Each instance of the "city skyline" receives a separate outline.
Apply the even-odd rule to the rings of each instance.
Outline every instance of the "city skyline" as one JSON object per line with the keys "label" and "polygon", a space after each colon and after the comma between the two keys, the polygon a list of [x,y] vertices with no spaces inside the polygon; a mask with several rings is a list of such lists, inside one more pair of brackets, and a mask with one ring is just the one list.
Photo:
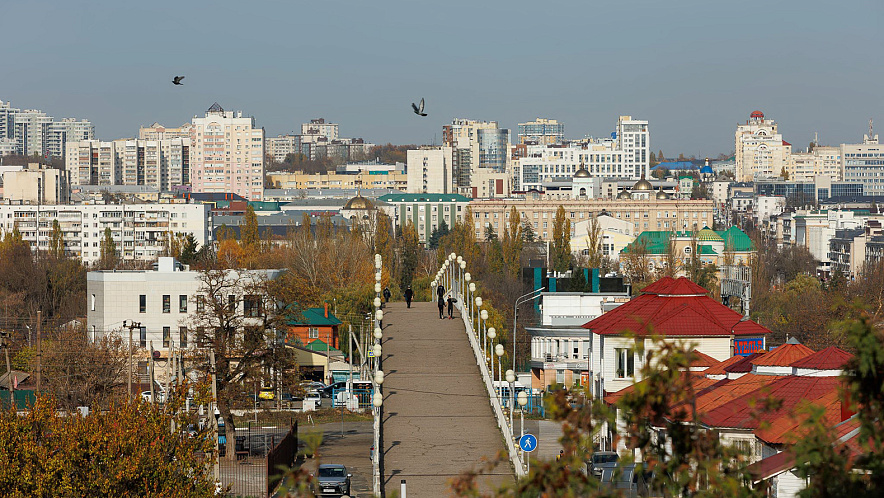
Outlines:
{"label": "city skyline", "polygon": [[[174,128],[202,113],[214,102],[254,117],[269,137],[296,131],[299,124],[320,116],[343,126],[342,134],[376,143],[422,144],[441,143],[441,128],[455,117],[494,121],[513,131],[519,123],[543,116],[564,123],[567,137],[607,136],[617,115],[632,115],[650,122],[653,152],[704,156],[733,151],[733,128],[757,109],[778,122],[785,138],[802,150],[818,131],[821,144],[857,143],[867,131],[869,117],[879,122],[883,106],[872,83],[884,76],[884,68],[868,62],[884,39],[876,27],[884,8],[877,2],[859,2],[832,10],[828,4],[809,2],[754,3],[724,6],[681,1],[681,10],[651,2],[601,5],[566,4],[556,9],[520,8],[516,5],[444,5],[391,2],[384,7],[346,2],[297,5],[266,3],[259,8],[219,1],[210,12],[197,5],[175,4],[174,15],[164,2],[136,6],[111,4],[59,5],[50,12],[35,4],[6,4],[0,14],[9,19],[41,19],[41,29],[55,36],[31,38],[24,49],[8,53],[6,66],[21,69],[24,76],[5,80],[2,99],[20,108],[37,108],[55,116],[90,120],[103,141],[135,135],[138,127],[158,122]],[[26,39],[30,23],[10,23],[9,39]],[[410,111],[410,103],[425,97],[429,118],[419,118]],[[172,86],[173,75],[187,75],[183,86]]]}

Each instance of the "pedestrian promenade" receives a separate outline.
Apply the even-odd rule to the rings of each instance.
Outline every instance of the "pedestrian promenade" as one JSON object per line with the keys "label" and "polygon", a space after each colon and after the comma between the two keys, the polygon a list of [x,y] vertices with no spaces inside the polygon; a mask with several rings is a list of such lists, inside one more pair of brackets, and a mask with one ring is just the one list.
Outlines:
{"label": "pedestrian promenade", "polygon": [[[383,481],[387,496],[398,490],[402,479],[407,481],[408,498],[451,496],[449,481],[463,472],[477,467],[483,457],[491,458],[505,449],[501,433],[497,427],[463,323],[456,310],[454,320],[439,320],[436,303],[417,302],[408,310],[404,302],[388,303],[384,311],[384,341],[382,347],[382,367],[385,372],[383,446],[385,452]],[[479,477],[480,490],[487,491],[500,484],[514,479],[510,463],[507,459],[488,475]]]}

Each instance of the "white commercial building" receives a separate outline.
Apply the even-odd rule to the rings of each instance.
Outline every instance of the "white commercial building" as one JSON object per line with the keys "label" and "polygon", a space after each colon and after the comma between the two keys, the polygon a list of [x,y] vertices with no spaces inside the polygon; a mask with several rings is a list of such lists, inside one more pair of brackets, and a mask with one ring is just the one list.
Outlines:
{"label": "white commercial building", "polygon": [[339,138],[339,125],[334,123],[326,123],[325,118],[320,118],[316,119],[313,119],[308,123],[301,124],[301,135],[305,136],[322,137],[329,141],[336,140]]}
{"label": "white commercial building", "polygon": [[868,135],[864,135],[862,144],[841,144],[841,151],[845,181],[862,183],[865,195],[879,196],[884,195],[884,146],[879,144],[878,135],[873,133],[870,126],[870,131]]}
{"label": "white commercial building", "polygon": [[[120,271],[92,271],[87,274],[87,332],[93,341],[111,334],[117,334],[128,340],[129,329],[123,327],[123,322],[140,324],[139,328],[133,330],[133,346],[167,351],[173,348],[193,348],[200,332],[197,328],[201,316],[205,316],[206,289],[201,272],[190,270],[170,257],[162,257],[154,270]],[[225,298],[236,307],[237,322],[244,326],[262,327],[266,298],[260,290],[262,281],[276,279],[282,270],[228,270],[227,281],[232,283]]]}
{"label": "white commercial building", "polygon": [[843,178],[841,151],[840,147],[824,146],[816,146],[811,151],[803,152],[793,152],[786,170],[788,174],[789,181],[798,182],[812,182],[819,178],[826,177],[833,181],[839,181]]}
{"label": "white commercial building", "polygon": [[770,178],[782,176],[783,171],[788,168],[791,160],[791,144],[784,141],[782,135],[778,131],[778,126],[772,119],[765,119],[763,112],[755,110],[751,114],[749,120],[744,124],[738,124],[735,137],[736,181],[751,181],[757,178]]}
{"label": "white commercial building", "polygon": [[241,112],[226,111],[216,102],[207,111],[205,117],[194,117],[191,135],[190,164],[192,191],[196,193],[235,193],[248,200],[261,200],[263,196],[264,172],[264,129],[256,127],[254,117],[243,117]]}
{"label": "white commercial building", "polygon": [[425,146],[419,149],[407,150],[407,193],[416,193],[447,194],[454,192],[452,161],[452,148],[445,146]]}
{"label": "white commercial building", "polygon": [[543,190],[543,183],[570,180],[581,167],[585,168],[592,177],[629,179],[636,180],[649,175],[649,160],[650,140],[647,120],[634,120],[631,116],[620,116],[616,131],[611,138],[572,141],[564,145],[528,145],[526,156],[519,159],[519,176],[515,182],[522,192],[532,189]]}
{"label": "white commercial building", "polygon": [[193,234],[200,247],[211,242],[212,220],[209,204],[165,203],[158,204],[38,205],[0,205],[0,232],[10,232],[17,227],[24,240],[28,242],[33,250],[48,250],[54,220],[58,222],[63,235],[65,252],[89,265],[100,260],[101,244],[106,227],[110,229],[120,260],[131,260],[152,261],[168,250],[169,235],[183,234]]}

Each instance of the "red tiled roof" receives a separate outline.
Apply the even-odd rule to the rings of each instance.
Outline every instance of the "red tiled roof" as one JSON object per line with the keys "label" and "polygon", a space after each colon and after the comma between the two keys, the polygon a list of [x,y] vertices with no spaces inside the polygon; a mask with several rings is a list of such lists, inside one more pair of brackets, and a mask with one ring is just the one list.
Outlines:
{"label": "red tiled roof", "polygon": [[696,401],[696,410],[701,414],[712,411],[731,402],[756,391],[781,378],[780,376],[748,374],[736,379],[726,379],[720,380],[703,391],[698,393]]}
{"label": "red tiled roof", "polygon": [[743,356],[735,355],[703,371],[703,375],[723,375],[727,373],[726,368],[736,363],[745,359]]}
{"label": "red tiled roof", "polygon": [[720,363],[719,361],[712,357],[698,350],[691,351],[693,356],[694,354],[694,359],[689,366],[693,367],[711,367]]}
{"label": "red tiled roof", "polygon": [[782,145],[786,146],[790,146],[793,145],[788,142],[784,140],[782,141]]}
{"label": "red tiled roof", "polygon": [[753,482],[757,482],[768,479],[794,467],[795,465],[795,457],[791,450],[786,450],[756,462],[748,466],[746,470],[749,474],[753,476]]}
{"label": "red tiled roof", "polygon": [[[687,376],[692,377],[692,386],[696,394],[720,381],[718,380],[705,378],[702,372],[681,372],[682,377]],[[609,404],[614,405],[623,395],[632,392],[638,385],[649,382],[645,379],[639,382],[615,392],[604,396],[604,401]]]}
{"label": "red tiled roof", "polygon": [[769,352],[756,358],[751,361],[752,365],[761,366],[791,366],[796,361],[814,354],[813,350],[801,344],[790,344],[788,343],[776,348]]}
{"label": "red tiled roof", "polygon": [[[754,432],[757,437],[770,444],[793,444],[807,432],[803,424],[807,417],[799,410],[797,413],[787,413],[766,421],[765,426],[757,428]],[[841,400],[836,386],[822,397],[812,401],[813,405],[823,406],[825,411],[822,421],[827,426],[833,426],[841,422]]]}
{"label": "red tiled roof", "polygon": [[643,289],[641,295],[583,325],[594,333],[602,335],[617,335],[630,330],[639,335],[654,333],[671,336],[717,337],[735,335],[761,335],[768,334],[769,330],[750,320],[741,321],[741,315],[735,311],[708,297],[706,290],[683,277],[676,279],[665,277]]}
{"label": "red tiled roof", "polygon": [[853,355],[835,346],[831,346],[820,351],[799,359],[790,365],[797,368],[824,370],[840,370],[853,356]]}
{"label": "red tiled roof", "polygon": [[[708,411],[704,409],[701,421],[709,427],[757,429],[762,421],[770,423],[777,421],[777,426],[771,425],[765,434],[772,439],[780,438],[797,424],[790,425],[787,417],[780,421],[801,401],[817,402],[822,401],[825,405],[837,402],[837,393],[841,380],[836,377],[808,377],[786,376],[780,377],[753,375],[749,374],[734,381],[736,383],[746,378],[773,377],[774,380],[763,389],[758,389],[733,396],[730,401]],[[756,402],[768,397],[783,401],[777,410],[764,412]],[[827,407],[827,419],[831,415],[840,421],[840,400],[830,415]]]}
{"label": "red tiled roof", "polygon": [[745,356],[735,355],[704,371],[704,375],[723,375],[729,373],[746,373],[751,372],[751,360],[766,353],[767,352],[762,351]]}

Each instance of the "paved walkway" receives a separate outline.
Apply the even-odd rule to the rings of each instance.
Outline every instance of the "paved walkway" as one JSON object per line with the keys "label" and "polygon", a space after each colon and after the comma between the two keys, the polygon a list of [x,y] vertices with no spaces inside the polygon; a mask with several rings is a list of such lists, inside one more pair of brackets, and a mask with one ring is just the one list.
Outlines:
{"label": "paved walkway", "polygon": [[[384,485],[388,496],[399,489],[401,479],[406,479],[408,498],[451,496],[449,481],[463,472],[476,468],[484,457],[492,458],[505,448],[502,436],[496,424],[486,391],[482,383],[478,367],[460,318],[439,320],[435,303],[413,303],[411,309],[406,309],[405,303],[395,302],[387,305],[384,311],[384,335],[382,368],[385,372],[384,391]],[[491,487],[514,479],[510,463],[507,459],[488,475],[479,477],[480,491],[490,491]]]}

